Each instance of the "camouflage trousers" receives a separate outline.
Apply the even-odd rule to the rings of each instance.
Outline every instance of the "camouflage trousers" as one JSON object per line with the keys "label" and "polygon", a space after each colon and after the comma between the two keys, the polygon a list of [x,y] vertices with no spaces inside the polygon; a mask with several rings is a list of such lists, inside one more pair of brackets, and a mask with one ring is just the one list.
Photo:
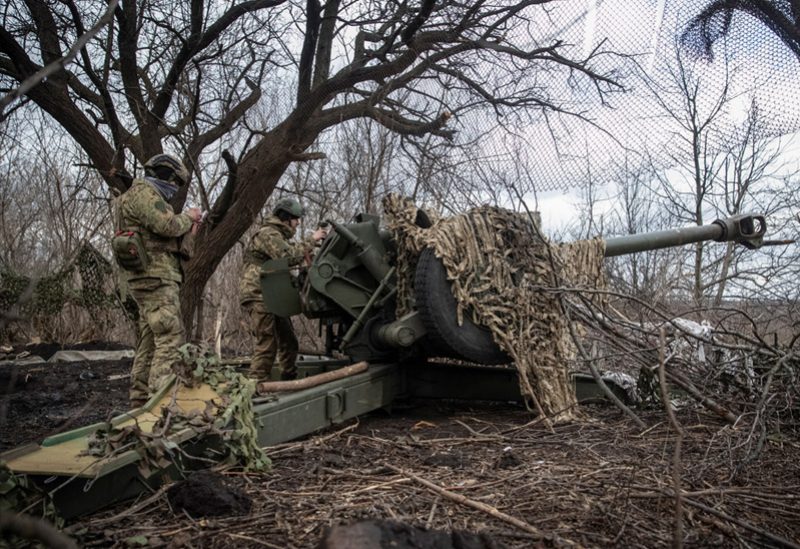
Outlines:
{"label": "camouflage trousers", "polygon": [[171,373],[173,364],[179,359],[178,348],[184,341],[184,336],[180,311],[179,286],[177,282],[153,278],[136,279],[129,283],[130,290],[139,308],[138,338],[131,375],[130,396],[132,403],[140,403],[158,391]]}
{"label": "camouflage trousers", "polygon": [[261,301],[253,301],[242,304],[242,309],[249,318],[251,331],[254,342],[253,354],[250,370],[250,376],[257,379],[269,379],[274,363],[281,369],[281,379],[293,379],[297,376],[296,363],[298,352],[298,343],[290,319],[276,316],[267,312]]}

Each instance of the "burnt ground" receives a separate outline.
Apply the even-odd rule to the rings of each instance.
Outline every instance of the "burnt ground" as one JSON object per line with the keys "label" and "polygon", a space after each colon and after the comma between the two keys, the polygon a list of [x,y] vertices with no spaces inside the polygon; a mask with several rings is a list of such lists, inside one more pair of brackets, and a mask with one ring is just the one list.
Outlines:
{"label": "burnt ground", "polygon": [[[267,449],[274,465],[271,473],[255,474],[229,469],[179,488],[171,487],[70,523],[66,530],[84,547],[132,546],[179,547],[318,547],[331,527],[362,522],[357,531],[335,531],[340,544],[330,540],[324,547],[395,547],[399,548],[600,546],[655,547],[672,545],[677,534],[687,547],[798,547],[800,540],[800,441],[796,434],[775,433],[767,437],[759,454],[745,417],[735,428],[698,408],[686,407],[676,415],[685,432],[677,460],[674,455],[677,437],[662,409],[638,410],[648,428],[641,430],[610,405],[585,406],[587,421],[548,427],[523,409],[507,405],[427,401],[393,413],[377,412],[313,436]],[[0,426],[3,448],[42,438],[76,416],[73,427],[103,419],[126,402],[127,380],[109,381],[108,376],[127,372],[129,361],[114,363],[37,364],[0,372],[2,388],[16,375],[15,390],[0,397],[6,414]],[[199,500],[213,502],[214,513],[186,505]],[[675,503],[673,470],[677,468],[680,504]],[[363,539],[367,531],[377,545],[358,545],[354,540]]]}
{"label": "burnt ground", "polygon": [[[52,434],[105,420],[127,409],[129,378],[123,377],[130,372],[131,360],[106,361],[17,364],[0,365],[0,452],[13,448],[28,442],[37,442]],[[99,342],[67,346],[49,343],[15,347],[4,359],[9,360],[23,353],[39,356],[46,360],[59,350],[117,350],[127,348],[120,345]]]}

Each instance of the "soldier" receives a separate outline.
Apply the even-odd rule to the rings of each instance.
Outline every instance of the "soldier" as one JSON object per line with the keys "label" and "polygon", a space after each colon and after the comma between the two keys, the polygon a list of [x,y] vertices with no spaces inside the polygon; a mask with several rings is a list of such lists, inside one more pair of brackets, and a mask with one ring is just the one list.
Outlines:
{"label": "soldier", "polygon": [[181,161],[169,154],[158,154],[145,162],[145,178],[134,180],[131,187],[117,199],[117,215],[118,231],[112,243],[118,261],[125,271],[121,275],[139,308],[138,339],[131,375],[130,399],[133,406],[140,406],[161,387],[178,358],[178,348],[184,338],[180,309],[179,292],[182,276],[178,253],[180,247],[179,238],[190,233],[195,234],[201,217],[199,208],[188,208],[185,213],[175,214],[169,202],[180,187],[188,183],[189,173]]}
{"label": "soldier", "polygon": [[296,378],[296,360],[298,352],[298,343],[289,318],[278,317],[267,312],[263,303],[260,282],[261,265],[267,260],[288,257],[290,266],[299,265],[318,241],[325,237],[326,231],[320,227],[308,238],[299,242],[291,242],[304,211],[299,202],[290,197],[279,201],[265,224],[252,238],[245,253],[245,266],[240,286],[240,302],[245,315],[249,317],[254,341],[254,348],[250,371],[251,377],[261,380],[270,378],[273,362],[281,368],[281,379],[287,380]]}

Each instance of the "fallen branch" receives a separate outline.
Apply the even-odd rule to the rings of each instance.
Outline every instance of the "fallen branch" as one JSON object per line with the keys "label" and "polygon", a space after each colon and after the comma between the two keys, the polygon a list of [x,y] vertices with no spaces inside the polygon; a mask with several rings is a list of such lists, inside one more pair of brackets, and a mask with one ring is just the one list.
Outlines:
{"label": "fallen branch", "polygon": [[533,535],[538,539],[544,539],[565,545],[576,546],[574,542],[553,534],[545,534],[529,523],[504,513],[491,506],[468,498],[464,496],[447,490],[433,483],[404,470],[387,463],[385,467],[422,485],[428,488],[439,495],[463,505],[476,509],[525,531]]}
{"label": "fallen branch", "polygon": [[689,381],[676,373],[667,371],[665,374],[668,379],[686,391],[691,396],[705,407],[711,410],[731,424],[735,424],[738,418],[731,412],[709,397],[704,395]]}
{"label": "fallen branch", "polygon": [[571,319],[570,318],[569,329],[578,350],[582,354],[588,365],[591,373],[597,385],[611,402],[624,413],[641,429],[645,429],[646,425],[629,407],[625,405],[605,383],[595,364],[596,356],[596,349],[593,344],[589,358],[585,356],[585,351],[579,342],[578,337],[574,330]]}
{"label": "fallen branch", "polygon": [[369,364],[363,361],[339,369],[296,380],[286,381],[274,381],[262,382],[258,384],[257,389],[258,394],[263,394],[273,392],[290,392],[317,386],[325,383],[344,378],[364,372],[368,369]]}
{"label": "fallen branch", "polygon": [[683,501],[692,506],[714,515],[722,519],[736,524],[742,527],[766,538],[774,542],[779,546],[794,549],[800,549],[799,545],[780,536],[767,531],[748,522],[728,514],[687,498]]}
{"label": "fallen branch", "polygon": [[665,369],[665,359],[666,337],[663,326],[660,331],[659,360],[658,375],[661,398],[671,425],[676,432],[676,439],[672,462],[672,471],[673,489],[675,496],[675,518],[672,547],[679,549],[683,547],[683,505],[680,478],[682,469],[681,455],[684,431],[675,414],[669,396],[669,391],[666,380]]}
{"label": "fallen branch", "polygon": [[[779,547],[787,547],[791,549],[800,549],[800,545],[796,543],[786,539],[779,535],[767,531],[746,521],[693,500],[686,496],[694,493],[690,492],[682,492],[683,502],[698,509],[711,514],[722,520],[738,525],[745,529],[762,536],[772,541]],[[670,488],[662,488],[654,486],[633,485],[630,487],[650,491],[639,493],[631,493],[629,497],[636,498],[650,498],[675,497],[674,490]],[[723,529],[728,533],[730,531]]]}

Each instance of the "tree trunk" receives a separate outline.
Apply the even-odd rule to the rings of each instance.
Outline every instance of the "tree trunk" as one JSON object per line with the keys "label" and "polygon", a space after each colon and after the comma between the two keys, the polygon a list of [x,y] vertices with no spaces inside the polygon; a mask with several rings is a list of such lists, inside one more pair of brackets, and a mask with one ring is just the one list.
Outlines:
{"label": "tree trunk", "polygon": [[719,278],[719,282],[716,295],[714,302],[714,307],[719,307],[722,303],[723,297],[724,297],[731,264],[733,259],[734,248],[735,246],[733,242],[728,242],[726,246],[726,251],[722,262],[722,266]]}
{"label": "tree trunk", "polygon": [[699,242],[695,244],[695,254],[693,284],[693,296],[696,306],[700,307],[704,307],[703,298],[703,286],[702,273],[703,251],[703,242]]}
{"label": "tree trunk", "polygon": [[318,135],[314,131],[297,132],[294,139],[289,139],[290,120],[270,131],[239,163],[236,188],[230,208],[212,228],[203,227],[198,235],[194,257],[186,265],[181,293],[182,320],[187,334],[193,333],[195,314],[206,284],[224,257],[253,223],[282,176],[297,154],[307,149]]}
{"label": "tree trunk", "polygon": [[[195,343],[199,343],[203,340],[204,322],[204,316],[205,302],[201,291],[201,294],[195,304],[195,314],[194,316],[195,320],[193,328],[194,334],[191,341]],[[187,336],[190,334],[187,331]]]}

